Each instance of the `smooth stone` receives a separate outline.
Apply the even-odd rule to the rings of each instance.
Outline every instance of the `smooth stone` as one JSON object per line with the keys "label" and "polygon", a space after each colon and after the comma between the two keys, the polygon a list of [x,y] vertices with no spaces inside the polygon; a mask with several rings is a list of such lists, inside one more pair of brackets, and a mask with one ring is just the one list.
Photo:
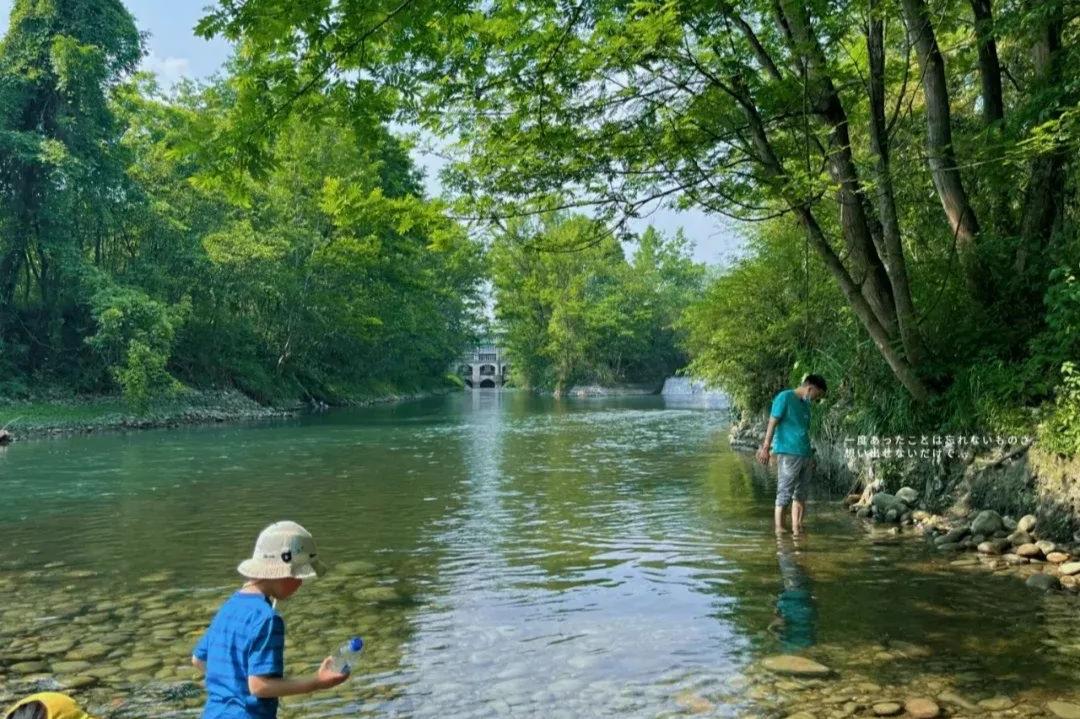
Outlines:
{"label": "smooth stone", "polygon": [[1046,704],[1047,708],[1052,714],[1060,719],[1080,719],[1080,705],[1068,702],[1060,701],[1051,701]]}
{"label": "smooth stone", "polygon": [[104,656],[110,651],[109,647],[99,642],[91,642],[77,646],[66,654],[65,658],[71,660],[95,660]]}
{"label": "smooth stone", "polygon": [[1013,553],[1007,553],[1002,555],[1002,559],[1008,564],[1015,565],[1025,564],[1030,563],[1028,559]]}
{"label": "smooth stone", "polygon": [[970,532],[967,526],[960,526],[949,530],[949,531],[935,539],[934,543],[938,545],[949,543],[957,543]]}
{"label": "smooth stone", "polygon": [[778,674],[797,676],[820,677],[831,675],[832,670],[826,666],[810,659],[793,655],[777,655],[762,659],[762,666],[768,670]]}
{"label": "smooth stone", "polygon": [[1037,519],[1035,515],[1029,514],[1022,517],[1017,523],[1017,530],[1027,533],[1033,531],[1037,523]]}
{"label": "smooth stone", "polygon": [[880,702],[872,705],[872,711],[877,716],[893,716],[900,713],[903,708],[899,703],[893,702]]}
{"label": "smooth stone", "polygon": [[987,535],[992,534],[1003,527],[1002,519],[998,513],[993,510],[983,510],[976,515],[971,525],[971,532],[974,534],[982,534]]}
{"label": "smooth stone", "polygon": [[914,719],[934,719],[940,715],[940,707],[931,699],[923,697],[909,698],[904,705],[904,710]]}
{"label": "smooth stone", "polygon": [[683,692],[675,698],[676,704],[692,713],[703,713],[712,711],[715,707],[714,703],[692,692]]}
{"label": "smooth stone", "polygon": [[1065,575],[1058,578],[1062,587],[1072,590],[1074,590],[1080,587],[1080,576],[1074,575]]}
{"label": "smooth stone", "polygon": [[21,674],[31,674],[47,671],[47,666],[44,662],[38,661],[25,661],[12,664],[9,668],[9,670]]}
{"label": "smooth stone", "polygon": [[125,670],[131,672],[144,672],[148,670],[155,669],[162,664],[162,659],[155,657],[137,657],[122,661],[119,666]]}
{"label": "smooth stone", "polygon": [[1012,708],[1015,703],[1012,699],[1004,696],[996,696],[991,698],[985,699],[978,702],[978,706],[991,711],[1001,711]]}
{"label": "smooth stone", "polygon": [[1046,557],[1047,561],[1056,564],[1060,564],[1067,563],[1071,556],[1067,553],[1058,551],[1047,553]]}
{"label": "smooth stone", "polygon": [[1010,516],[1007,515],[1002,517],[1003,526],[1006,531],[1010,532],[1015,531],[1018,525],[1017,521]]}
{"label": "smooth stone", "polygon": [[1051,541],[1047,540],[1040,540],[1035,542],[1044,555],[1048,555],[1056,551],[1057,547],[1055,543]]}
{"label": "smooth stone", "polygon": [[1025,583],[1027,586],[1047,591],[1057,589],[1061,586],[1058,578],[1049,574],[1039,573],[1029,576]]}
{"label": "smooth stone", "polygon": [[65,654],[71,650],[77,645],[75,639],[58,639],[44,642],[38,646],[38,651],[42,654]]}
{"label": "smooth stone", "polygon": [[1015,550],[1016,554],[1022,557],[1031,558],[1035,558],[1040,556],[1042,552],[1036,544],[1032,543],[1029,543],[1018,546]]}
{"label": "smooth stone", "polygon": [[895,496],[907,505],[912,505],[917,501],[919,494],[915,489],[907,486],[904,486],[897,491]]}
{"label": "smooth stone", "polygon": [[69,661],[61,661],[53,662],[51,666],[52,672],[62,674],[76,674],[84,671],[92,667],[91,662],[80,660],[71,660]]}
{"label": "smooth stone", "polygon": [[978,552],[985,554],[998,555],[1002,553],[1007,544],[1004,540],[997,539],[980,542],[977,547]]}
{"label": "smooth stone", "polygon": [[1060,573],[1064,575],[1071,575],[1080,573],[1080,561],[1075,561],[1071,562],[1067,562],[1060,565]]}
{"label": "smooth stone", "polygon": [[1026,532],[1018,530],[1007,536],[1007,538],[1012,546],[1016,547],[1025,544],[1032,543],[1034,540],[1032,536]]}
{"label": "smooth stone", "polygon": [[92,686],[98,683],[99,679],[93,676],[83,674],[69,677],[60,680],[61,685],[66,689],[71,690],[77,690]]}

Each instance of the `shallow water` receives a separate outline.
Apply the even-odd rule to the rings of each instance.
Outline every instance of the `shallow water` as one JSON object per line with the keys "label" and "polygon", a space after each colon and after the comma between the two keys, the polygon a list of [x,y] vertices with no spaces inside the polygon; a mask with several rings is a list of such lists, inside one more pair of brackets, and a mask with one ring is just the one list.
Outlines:
{"label": "shallow water", "polygon": [[[233,570],[265,523],[294,518],[312,531],[332,572],[278,607],[287,623],[287,671],[300,674],[354,632],[368,641],[355,678],[328,693],[283,700],[281,717],[533,717],[784,716],[801,709],[839,718],[846,702],[859,704],[952,691],[973,702],[1003,694],[1013,715],[1040,715],[1047,699],[1070,699],[1080,666],[1080,617],[1075,596],[1039,594],[1019,581],[933,555],[920,540],[867,532],[826,496],[811,503],[807,538],[778,540],[771,532],[772,480],[727,447],[727,413],[655,397],[552,400],[517,392],[492,391],[261,424],[100,435],[15,444],[0,456],[0,527],[6,551],[0,559],[0,704],[30,689],[69,686],[99,716],[197,716],[202,696],[188,663],[189,652],[217,606],[239,583]],[[837,672],[825,681],[769,676],[758,661],[783,652],[819,659]]]}

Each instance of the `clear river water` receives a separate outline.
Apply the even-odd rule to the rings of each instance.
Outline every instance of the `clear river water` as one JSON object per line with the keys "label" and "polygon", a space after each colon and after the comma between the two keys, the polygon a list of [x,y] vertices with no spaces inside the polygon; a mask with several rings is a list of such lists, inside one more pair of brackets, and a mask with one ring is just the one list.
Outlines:
{"label": "clear river water", "polygon": [[[311,530],[331,571],[279,605],[287,627],[286,667],[289,674],[312,672],[321,658],[354,633],[368,642],[354,678],[329,692],[282,700],[280,717],[785,717],[802,711],[818,719],[871,715],[871,704],[926,695],[950,716],[1049,716],[1048,701],[1076,701],[1080,664],[1080,618],[1076,596],[1038,593],[1016,578],[982,570],[974,559],[938,556],[921,540],[866,528],[826,495],[811,501],[807,536],[795,541],[771,532],[773,477],[727,446],[728,413],[663,397],[552,399],[514,391],[478,391],[414,402],[259,423],[92,435],[17,443],[0,453],[0,705],[34,689],[66,688],[98,717],[197,717],[203,694],[189,662],[190,651],[218,605],[241,584],[234,566],[250,554],[259,529],[276,519],[294,519]],[[777,675],[763,668],[762,659],[776,654],[799,654],[834,670],[825,678]]]}

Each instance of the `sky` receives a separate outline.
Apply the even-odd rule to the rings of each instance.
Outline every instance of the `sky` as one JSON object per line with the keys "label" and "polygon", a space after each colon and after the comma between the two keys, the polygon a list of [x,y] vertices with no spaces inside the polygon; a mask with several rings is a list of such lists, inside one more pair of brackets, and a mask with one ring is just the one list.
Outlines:
{"label": "sky", "polygon": [[[154,72],[163,86],[170,86],[181,78],[201,79],[210,76],[222,66],[231,51],[229,43],[218,38],[208,41],[194,35],[193,28],[210,0],[125,0],[125,4],[134,17],[139,29],[147,33],[148,54],[142,68]],[[631,222],[631,228],[640,233],[649,223],[666,234],[672,234],[681,227],[695,246],[694,257],[697,261],[723,265],[740,254],[743,244],[735,225],[724,218],[707,215],[699,211],[679,212],[665,208],[651,208],[651,214]],[[425,170],[428,193],[438,195],[441,191],[436,174],[440,161],[417,150],[413,159]],[[0,0],[0,33],[6,32],[13,0]]]}

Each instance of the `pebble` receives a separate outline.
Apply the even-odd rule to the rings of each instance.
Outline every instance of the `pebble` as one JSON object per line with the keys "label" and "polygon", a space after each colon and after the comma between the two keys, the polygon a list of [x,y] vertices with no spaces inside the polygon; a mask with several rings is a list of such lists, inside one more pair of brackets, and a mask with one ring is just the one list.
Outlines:
{"label": "pebble", "polygon": [[141,672],[159,667],[163,661],[158,657],[135,657],[120,662],[120,667],[125,670],[131,672]]}
{"label": "pebble", "polygon": [[1075,561],[1071,562],[1067,562],[1060,565],[1060,571],[1062,575],[1071,575],[1080,573],[1080,561]]}
{"label": "pebble", "polygon": [[879,702],[872,705],[872,711],[877,716],[893,716],[900,713],[903,708],[899,703],[893,702]]}
{"label": "pebble", "polygon": [[1007,696],[997,696],[982,700],[978,702],[978,706],[991,711],[1001,711],[1009,709],[1013,707],[1015,702]]}
{"label": "pebble", "polygon": [[47,666],[44,662],[38,661],[24,661],[13,664],[9,667],[10,671],[21,674],[32,674],[46,671]]}
{"label": "pebble", "polygon": [[1017,530],[1025,532],[1029,532],[1033,531],[1037,523],[1037,519],[1035,515],[1029,514],[1022,517],[1017,523]]}
{"label": "pebble", "polygon": [[1070,559],[1070,555],[1068,553],[1057,551],[1053,551],[1046,554],[1047,561],[1056,564],[1061,564],[1066,562]]}
{"label": "pebble", "polygon": [[793,655],[777,655],[762,659],[762,665],[768,670],[778,674],[797,676],[821,677],[830,675],[833,671],[826,666],[806,658]]}
{"label": "pebble", "polygon": [[931,699],[923,697],[916,697],[907,699],[904,705],[904,710],[914,719],[934,719],[940,715],[940,707]]}
{"label": "pebble", "polygon": [[98,678],[90,675],[83,674],[69,677],[63,679],[59,682],[64,688],[72,691],[81,689],[92,686],[98,683]]}
{"label": "pebble", "polygon": [[74,648],[76,644],[75,639],[59,639],[43,642],[38,647],[38,651],[42,654],[65,654]]}

